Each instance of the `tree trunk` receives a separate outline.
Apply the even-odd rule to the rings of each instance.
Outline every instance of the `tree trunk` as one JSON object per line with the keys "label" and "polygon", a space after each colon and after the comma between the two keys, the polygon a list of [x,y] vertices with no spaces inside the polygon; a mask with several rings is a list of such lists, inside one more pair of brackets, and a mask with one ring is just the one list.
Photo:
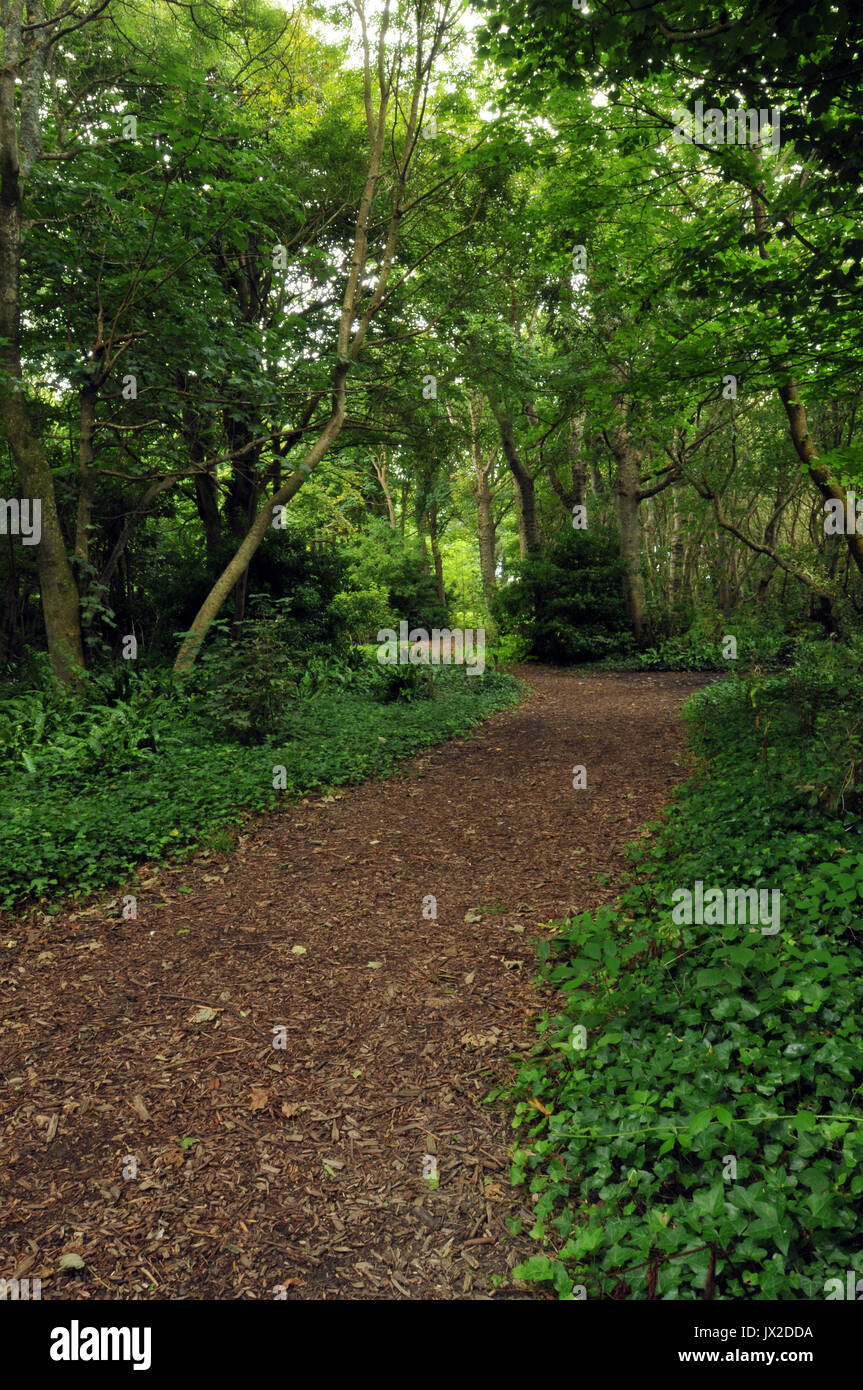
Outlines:
{"label": "tree trunk", "polygon": [[504,454],[514,479],[519,510],[519,537],[522,556],[539,553],[541,547],[534,481],[529,469],[521,461],[514,440],[512,421],[504,415],[495,411],[499,426]]}
{"label": "tree trunk", "polygon": [[[198,472],[194,474],[195,494],[197,509],[204,528],[206,554],[210,559],[217,553],[221,540],[221,518],[219,510],[218,491],[215,479],[211,473]],[[203,450],[197,446],[200,457],[193,461],[200,462],[203,458]]]}
{"label": "tree trunk", "polygon": [[387,514],[391,530],[395,531],[397,527],[394,502],[387,480],[388,463],[386,446],[382,446],[380,461],[373,456],[372,461],[373,467],[384,497],[387,510]]}
{"label": "tree trunk", "polygon": [[93,476],[96,393],[92,387],[85,387],[81,394],[80,412],[79,463],[81,475],[76,524],[75,557],[85,566],[89,561],[89,529],[91,518],[93,495]]}
{"label": "tree trunk", "polygon": [[442,558],[438,540],[437,509],[437,504],[432,502],[428,510],[429,524],[429,536],[434,565],[438,596],[442,605],[446,607],[446,597],[443,573]]}
{"label": "tree trunk", "polygon": [[487,605],[491,606],[496,595],[495,536],[495,527],[491,512],[492,496],[488,481],[488,471],[485,467],[476,483],[475,492],[477,512],[478,545],[482,586]]}
{"label": "tree trunk", "polygon": [[180,648],[173,668],[176,675],[186,674],[192,667],[209,628],[232,589],[241,578],[271,525],[275,506],[286,505],[296,494],[319,461],[324,457],[342,428],[345,415],[345,383],[350,363],[340,362],[334,370],[333,408],[329,418],[302,462],[261,509],[234,555],[213,586],[197,614]]}
{"label": "tree trunk", "polygon": [[684,549],[685,541],[683,529],[683,514],[677,490],[671,489],[671,502],[673,514],[669,553],[669,596],[672,606],[680,600],[683,576]]}
{"label": "tree trunk", "polygon": [[16,91],[21,55],[23,0],[12,0],[4,9],[3,61],[0,70],[0,363],[7,377],[0,395],[0,416],[17,467],[23,495],[41,504],[41,537],[37,551],[40,592],[49,657],[54,675],[66,687],[79,690],[84,663],[80,626],[79,598],[63,537],[50,465],[33,427],[23,389],[20,349],[20,277],[23,176],[38,154],[41,82],[48,45],[47,28],[37,24],[28,43],[27,64],[22,77],[20,107],[20,149]]}
{"label": "tree trunk", "polygon": [[627,405],[623,403],[623,420],[609,432],[610,445],[617,463],[616,487],[619,528],[619,552],[624,565],[623,586],[627,613],[636,644],[643,647],[652,639],[648,620],[645,589],[641,561],[641,532],[638,513],[640,497],[640,456],[634,445],[625,420]]}
{"label": "tree trunk", "polygon": [[717,567],[718,571],[717,590],[717,605],[723,617],[729,617],[733,604],[731,579],[728,566],[728,557],[722,536],[717,525],[714,529],[717,551]]}
{"label": "tree trunk", "polygon": [[[84,659],[81,636],[79,599],[61,530],[51,471],[44,453],[32,430],[24,398],[20,391],[7,390],[2,396],[0,411],[5,431],[17,465],[24,496],[41,501],[41,538],[37,550],[37,559],[41,600],[49,656],[53,673],[65,687],[80,690]],[[7,352],[3,351],[4,364],[12,375],[14,369]],[[0,311],[0,326],[4,316]]]}
{"label": "tree trunk", "polygon": [[[791,438],[798,456],[807,468],[812,479],[824,500],[841,500],[844,511],[846,504],[845,490],[831,479],[828,473],[818,462],[818,453],[810,432],[805,410],[791,376],[789,362],[783,360],[777,363],[778,372],[789,379],[777,386],[789,423]],[[768,233],[763,196],[763,189],[751,190],[750,199],[760,258],[766,261],[770,258],[767,246]],[[845,537],[849,552],[859,571],[863,574],[863,535],[855,531],[846,533]]]}
{"label": "tree trunk", "polygon": [[573,418],[570,422],[570,434],[568,447],[572,488],[572,505],[586,506],[587,500],[587,462],[583,450],[583,422]]}

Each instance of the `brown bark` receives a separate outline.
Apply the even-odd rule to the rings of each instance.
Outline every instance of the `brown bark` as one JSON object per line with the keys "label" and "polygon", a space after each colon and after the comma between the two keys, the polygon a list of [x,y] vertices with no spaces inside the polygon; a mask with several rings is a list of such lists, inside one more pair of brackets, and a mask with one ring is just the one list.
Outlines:
{"label": "brown bark", "polygon": [[619,414],[618,421],[607,433],[608,441],[617,464],[616,489],[619,530],[619,553],[624,565],[623,584],[627,613],[634,639],[638,645],[646,645],[652,637],[647,612],[645,587],[641,561],[641,532],[638,510],[642,495],[640,484],[640,455],[634,444],[627,422],[628,402],[624,400],[618,403]]}
{"label": "brown bark", "polygon": [[[845,511],[846,497],[844,488],[830,478],[829,472],[818,462],[818,452],[810,431],[804,407],[793,379],[788,361],[784,359],[775,364],[781,379],[776,387],[788,419],[791,438],[798,456],[807,468],[814,483],[824,500],[840,500]],[[767,243],[768,233],[762,189],[751,191],[751,203],[760,259],[769,260]],[[855,531],[844,534],[848,550],[858,570],[863,574],[863,536]]]}
{"label": "brown bark", "polygon": [[[4,378],[0,392],[0,416],[17,468],[23,495],[41,503],[41,541],[36,547],[41,599],[49,657],[54,675],[65,687],[79,689],[84,663],[80,626],[79,598],[62,533],[51,470],[44,450],[37,436],[23,390],[20,350],[20,277],[23,183],[40,147],[40,99],[42,80],[52,30],[49,26],[32,29],[27,42],[26,64],[22,67],[23,0],[9,0],[4,9],[3,67],[0,71],[0,340],[0,364]],[[45,14],[39,1],[28,5],[28,22],[42,27]],[[20,110],[16,111],[16,78],[21,77]]]}
{"label": "brown bark", "polygon": [[79,491],[76,524],[75,557],[85,566],[89,560],[89,528],[91,519],[93,496],[93,476],[96,390],[89,385],[81,393],[79,435],[79,464],[81,476]]}
{"label": "brown bark", "polygon": [[496,542],[496,527],[492,511],[494,492],[491,485],[491,474],[497,455],[496,449],[486,456],[483,451],[480,430],[482,414],[482,397],[477,393],[473,393],[469,402],[470,440],[471,456],[474,473],[472,488],[477,509],[477,533],[482,587],[487,606],[491,608],[497,589],[495,556]]}
{"label": "brown bark", "polygon": [[502,410],[495,408],[504,455],[514,479],[519,509],[519,542],[522,556],[538,553],[541,547],[534,481],[531,473],[520,458],[515,442],[512,422]]}
{"label": "brown bark", "polygon": [[388,485],[387,476],[388,463],[386,446],[382,446],[380,459],[372,457],[372,462],[374,470],[385,500],[390,527],[394,532],[397,528],[395,509],[392,494]]}
{"label": "brown bark", "polygon": [[430,547],[432,552],[438,596],[442,605],[446,607],[446,596],[444,582],[442,559],[438,537],[438,527],[437,506],[436,502],[431,502],[428,510]]}

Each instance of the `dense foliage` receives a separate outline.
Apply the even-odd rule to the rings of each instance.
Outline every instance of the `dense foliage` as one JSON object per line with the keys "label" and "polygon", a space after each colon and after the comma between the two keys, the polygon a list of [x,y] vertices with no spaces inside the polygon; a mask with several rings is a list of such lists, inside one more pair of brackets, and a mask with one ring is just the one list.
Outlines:
{"label": "dense foliage", "polygon": [[[859,700],[863,647],[839,654],[823,643],[805,650],[785,675],[751,674],[714,683],[692,699],[688,714],[700,765],[663,826],[631,849],[632,874],[618,905],[563,922],[539,947],[556,1004],[542,1019],[540,1048],[518,1078],[514,1177],[536,1194],[534,1235],[545,1250],[520,1267],[525,1278],[551,1282],[561,1297],[620,1298],[823,1299],[826,1281],[863,1268],[857,1236],[863,1207],[863,1074],[858,1037],[863,991],[859,930],[863,884],[863,713]],[[673,892],[698,880],[723,890],[744,884],[781,892],[781,930],[773,935],[747,924],[677,925],[672,914]]]}
{"label": "dense foliage", "polygon": [[[456,0],[145,0],[9,0],[1,6],[0,155],[0,907],[43,906],[126,879],[141,862],[201,843],[284,797],[383,774],[397,758],[466,729],[519,696],[500,664],[526,661],[720,673],[689,712],[700,767],[664,825],[639,844],[619,906],[566,921],[544,945],[545,986],[558,992],[519,1084],[515,1176],[535,1193],[538,1252],[523,1272],[567,1297],[760,1298],[820,1297],[826,1278],[860,1268],[860,971],[863,543],[863,234],[863,11],[842,0],[652,1],[478,0],[473,14]],[[784,929],[776,935],[675,923],[670,895],[696,881],[781,891]],[[487,639],[487,674],[378,662],[375,644],[402,624],[415,633],[467,628]]]}
{"label": "dense foliage", "polygon": [[504,629],[527,638],[532,654],[540,660],[563,665],[599,660],[610,653],[625,654],[632,645],[621,585],[622,570],[613,535],[602,532],[564,531],[541,555],[527,557],[516,565],[513,582],[500,591],[496,611]]}
{"label": "dense foliage", "polygon": [[[288,795],[330,788],[385,774],[399,757],[468,730],[479,720],[519,698],[519,685],[501,672],[470,676],[464,669],[444,668],[429,681],[428,668],[381,667],[367,656],[365,668],[307,665],[282,676],[279,700],[271,689],[248,696],[249,672],[221,671],[215,688],[204,675],[195,690],[178,692],[160,677],[140,680],[127,699],[82,707],[29,694],[5,700],[0,761],[7,804],[0,828],[0,908],[37,895],[49,901],[64,893],[80,893],[120,880],[144,859],[158,859],[174,849],[200,843],[218,827],[242,822],[247,811],[275,806]],[[275,768],[284,768],[283,786],[274,787]],[[402,680],[394,699],[393,676]],[[271,701],[261,710],[253,700]]]}

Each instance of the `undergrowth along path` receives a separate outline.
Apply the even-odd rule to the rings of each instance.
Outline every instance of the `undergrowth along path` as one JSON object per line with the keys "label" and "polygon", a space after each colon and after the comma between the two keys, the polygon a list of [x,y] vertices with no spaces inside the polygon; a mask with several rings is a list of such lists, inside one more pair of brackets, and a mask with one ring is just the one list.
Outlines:
{"label": "undergrowth along path", "polygon": [[[140,870],[136,921],[120,922],[116,899],[46,919],[3,953],[1,982],[6,1026],[0,1052],[5,1076],[0,1153],[0,1275],[42,1277],[43,1298],[482,1298],[530,1252],[530,1195],[508,1185],[509,1116],[483,1099],[531,1046],[538,1001],[533,982],[537,926],[613,898],[614,886],[594,878],[624,870],[623,846],[666,805],[687,771],[680,706],[706,678],[678,673],[583,673],[531,668],[518,671],[532,691],[522,706],[493,715],[472,734],[410,759],[390,777],[256,818],[230,854],[201,853],[186,864]],[[574,765],[587,767],[587,789],[572,788]],[[497,1296],[536,1296],[511,1282]],[[79,1255],[84,1267],[59,1267],[68,1254]]]}

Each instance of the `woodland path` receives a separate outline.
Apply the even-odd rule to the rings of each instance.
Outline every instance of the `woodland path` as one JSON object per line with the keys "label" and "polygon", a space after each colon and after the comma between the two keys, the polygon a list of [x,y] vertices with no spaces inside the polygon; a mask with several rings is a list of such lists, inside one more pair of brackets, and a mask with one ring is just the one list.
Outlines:
{"label": "woodland path", "polygon": [[[706,678],[670,673],[590,673],[521,668],[531,698],[458,739],[401,764],[394,776],[254,818],[231,853],[200,853],[186,864],[141,868],[136,922],[118,922],[117,899],[21,925],[17,945],[0,956],[0,992],[7,1003],[0,1057],[6,1079],[0,1102],[0,1275],[42,1277],[42,1298],[272,1299],[277,1285],[292,1299],[432,1299],[537,1296],[514,1285],[496,1294],[491,1280],[539,1248],[524,1235],[512,1238],[504,1221],[520,1215],[530,1229],[529,1194],[508,1184],[509,1113],[482,1099],[531,1046],[539,1000],[532,983],[537,925],[614,897],[613,885],[593,881],[624,869],[623,846],[667,804],[686,771],[681,704]],[[426,1154],[436,1157],[441,1185],[433,1192],[422,1174]],[[572,789],[574,764],[587,765],[588,790]],[[426,896],[436,897],[437,919],[421,914]],[[272,1047],[276,1026],[285,1026],[285,1051]],[[59,1268],[69,1253],[81,1256],[83,1268]],[[138,1178],[123,1179],[130,1155]]]}

